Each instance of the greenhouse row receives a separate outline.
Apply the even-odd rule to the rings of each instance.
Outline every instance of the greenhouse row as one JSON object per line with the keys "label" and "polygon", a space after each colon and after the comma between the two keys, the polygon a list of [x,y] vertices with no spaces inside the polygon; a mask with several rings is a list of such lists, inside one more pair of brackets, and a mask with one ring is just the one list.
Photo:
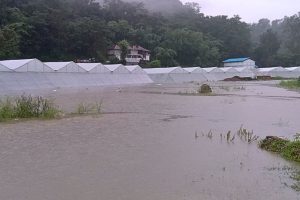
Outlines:
{"label": "greenhouse row", "polygon": [[129,66],[125,66],[121,64],[104,65],[100,63],[84,63],[64,62],[42,62],[37,59],[27,59],[25,60],[12,60],[0,61],[0,80],[1,86],[0,91],[38,89],[60,87],[79,87],[96,86],[115,85],[155,83],[173,83],[192,82],[219,81],[233,77],[250,78],[255,78],[261,76],[289,78],[298,78],[300,75],[300,67],[282,68],[284,67],[261,68],[237,67],[225,67],[221,68],[215,67],[206,68],[196,67],[185,68],[179,67],[157,68],[152,68],[142,69],[139,65]]}

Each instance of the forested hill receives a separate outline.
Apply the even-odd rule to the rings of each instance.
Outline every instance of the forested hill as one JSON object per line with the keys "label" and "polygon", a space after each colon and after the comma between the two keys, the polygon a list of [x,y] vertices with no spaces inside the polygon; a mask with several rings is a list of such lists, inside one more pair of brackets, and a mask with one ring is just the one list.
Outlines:
{"label": "forested hill", "polygon": [[[183,4],[178,0],[124,0],[124,2],[131,2],[129,3],[136,2],[142,2],[145,6],[146,9],[153,12],[159,12],[163,14],[164,15],[168,15],[173,14],[182,10],[183,6]],[[103,2],[105,0],[98,0],[99,2]]]}
{"label": "forested hill", "polygon": [[[248,24],[244,22],[237,16],[231,18],[224,16],[209,17],[202,13],[199,5],[193,3],[181,5],[180,11],[167,16],[151,12],[144,8],[142,4],[125,2],[118,0],[105,0],[104,5],[92,0],[0,0],[0,60],[22,58],[37,58],[43,61],[62,61],[93,58],[100,62],[107,62],[107,47],[127,39],[130,45],[137,44],[151,50],[152,66],[200,66],[204,67],[220,65],[223,59],[230,57],[251,57],[257,61],[259,66],[293,66],[300,65],[300,16],[296,15],[271,22],[266,19],[262,19],[256,24]],[[149,6],[156,5],[167,1],[161,0],[153,1]]]}

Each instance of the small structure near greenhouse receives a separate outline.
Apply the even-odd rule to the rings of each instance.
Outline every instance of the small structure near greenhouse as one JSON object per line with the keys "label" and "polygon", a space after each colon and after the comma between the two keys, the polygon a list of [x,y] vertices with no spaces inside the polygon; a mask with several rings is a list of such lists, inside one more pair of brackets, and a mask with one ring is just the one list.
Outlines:
{"label": "small structure near greenhouse", "polygon": [[255,68],[256,66],[255,61],[252,60],[248,57],[244,58],[231,58],[223,61],[224,67],[246,67]]}

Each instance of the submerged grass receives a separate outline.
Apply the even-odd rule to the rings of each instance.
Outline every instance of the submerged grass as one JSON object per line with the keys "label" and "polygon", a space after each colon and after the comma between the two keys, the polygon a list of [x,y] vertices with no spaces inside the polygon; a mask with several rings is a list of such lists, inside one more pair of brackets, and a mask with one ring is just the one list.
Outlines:
{"label": "submerged grass", "polygon": [[51,100],[44,98],[40,96],[34,97],[30,95],[27,96],[23,95],[18,97],[12,98],[8,97],[5,99],[0,101],[0,121],[8,121],[14,119],[40,118],[51,119],[57,117],[60,112],[58,109]]}
{"label": "submerged grass", "polygon": [[279,85],[285,88],[292,89],[300,89],[300,78],[296,79],[298,80],[291,80],[285,81],[281,81]]}
{"label": "submerged grass", "polygon": [[300,162],[300,141],[297,139],[290,141],[292,140],[283,139],[278,137],[272,136],[268,136],[263,140],[259,142],[259,147],[262,149],[280,154],[280,155],[286,159],[293,161]]}

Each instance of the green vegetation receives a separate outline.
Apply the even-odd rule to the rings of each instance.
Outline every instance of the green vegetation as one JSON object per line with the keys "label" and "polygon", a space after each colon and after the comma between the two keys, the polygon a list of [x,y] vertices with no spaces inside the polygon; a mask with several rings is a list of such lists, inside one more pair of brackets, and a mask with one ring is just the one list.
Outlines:
{"label": "green vegetation", "polygon": [[102,99],[101,101],[94,103],[85,104],[87,103],[81,103],[78,105],[76,114],[81,114],[79,115],[86,114],[100,114],[102,110]]}
{"label": "green vegetation", "polygon": [[300,89],[300,78],[296,79],[298,80],[294,80],[282,81],[280,82],[280,86],[285,87],[283,88],[294,89]]}
{"label": "green vegetation", "polygon": [[[126,40],[131,45],[137,44],[152,51],[151,61],[155,60],[149,66],[199,66],[206,67],[220,65],[222,60],[229,57],[252,56],[262,67],[279,65],[286,66],[295,66],[300,65],[300,38],[299,34],[300,28],[300,14],[271,22],[267,19],[263,19],[254,24],[248,24],[242,21],[239,16],[230,17],[224,16],[207,16],[201,12],[201,5],[194,3],[183,4],[177,0],[168,0],[154,1],[142,0],[151,11],[146,10],[142,4],[127,0],[123,1],[117,0],[25,0],[19,1],[5,0],[0,2],[0,60],[20,58],[37,58],[43,61],[62,61],[93,58],[97,62],[108,62],[107,50],[111,45]],[[162,15],[155,11],[163,11]],[[119,62],[111,59],[112,63]]]}
{"label": "green vegetation", "polygon": [[22,95],[18,97],[14,98],[7,98],[3,101],[4,100],[0,101],[0,121],[5,121],[15,119],[40,118],[44,118],[49,119],[57,117],[59,113],[59,111],[53,103],[53,102],[40,96],[36,97]]}
{"label": "green vegetation", "polygon": [[205,84],[202,84],[200,88],[198,89],[198,93],[203,94],[208,94],[212,93],[212,89],[209,85]]}
{"label": "green vegetation", "polygon": [[261,148],[268,151],[274,152],[279,154],[286,159],[298,162],[300,162],[300,141],[297,139],[296,139],[292,141],[273,136],[269,136],[264,139],[265,140],[260,141],[259,146]]}

